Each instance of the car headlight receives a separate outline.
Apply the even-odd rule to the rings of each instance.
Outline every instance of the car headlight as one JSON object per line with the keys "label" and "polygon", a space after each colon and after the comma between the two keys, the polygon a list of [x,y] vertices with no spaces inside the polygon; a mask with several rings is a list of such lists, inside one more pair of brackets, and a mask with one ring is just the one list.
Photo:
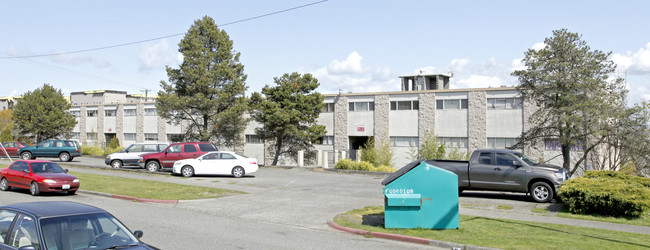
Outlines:
{"label": "car headlight", "polygon": [[75,179],[74,178],[73,183],[79,183],[79,179]]}
{"label": "car headlight", "polygon": [[52,184],[57,182],[54,180],[48,179],[43,180],[44,183],[49,183]]}
{"label": "car headlight", "polygon": [[557,180],[562,181],[566,180],[565,179],[565,172],[563,171],[558,171],[553,173]]}

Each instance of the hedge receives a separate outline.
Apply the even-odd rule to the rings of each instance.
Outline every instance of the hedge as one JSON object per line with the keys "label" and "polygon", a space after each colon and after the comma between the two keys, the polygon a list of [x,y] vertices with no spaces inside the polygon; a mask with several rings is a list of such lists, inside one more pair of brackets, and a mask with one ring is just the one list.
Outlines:
{"label": "hedge", "polygon": [[639,217],[650,208],[650,186],[647,178],[629,175],[613,171],[587,171],[584,177],[575,178],[564,183],[558,192],[558,195],[567,207],[570,212],[578,214],[586,214],[621,217]]}
{"label": "hedge", "polygon": [[397,170],[389,166],[381,165],[376,167],[372,164],[368,162],[364,161],[357,162],[350,159],[341,159],[336,163],[335,168],[336,169],[355,170],[360,171],[383,172],[394,172]]}

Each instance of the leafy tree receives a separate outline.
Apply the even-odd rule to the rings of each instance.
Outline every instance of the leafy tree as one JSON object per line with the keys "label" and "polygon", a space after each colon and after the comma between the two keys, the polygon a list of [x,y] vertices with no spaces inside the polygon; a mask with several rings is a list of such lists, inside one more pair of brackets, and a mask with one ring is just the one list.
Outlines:
{"label": "leafy tree", "polygon": [[601,160],[599,169],[622,170],[641,173],[650,170],[650,103],[643,102],[630,108],[623,107],[621,112],[623,116],[618,119],[610,121],[612,124],[611,128],[614,130],[611,134],[605,141],[606,146],[602,158],[596,160]]}
{"label": "leafy tree", "polygon": [[5,142],[14,140],[12,133],[13,125],[12,114],[12,110],[10,109],[5,109],[7,110],[0,111],[0,142]]}
{"label": "leafy tree", "polygon": [[[611,133],[611,125],[609,121],[617,119],[626,93],[622,79],[609,77],[615,70],[616,66],[610,59],[611,52],[603,52],[590,49],[577,33],[572,33],[564,29],[553,31],[553,36],[545,39],[545,47],[539,50],[529,49],[522,61],[525,65],[526,69],[514,71],[512,75],[517,77],[520,83],[518,89],[523,99],[537,105],[537,109],[529,118],[534,127],[522,133],[522,143],[534,145],[538,141],[547,138],[557,138],[561,145],[561,152],[563,160],[563,167],[573,174],[584,161],[592,150],[596,149]],[[571,166],[571,155],[570,150],[573,145],[584,145],[584,154]]]}
{"label": "leafy tree", "polygon": [[451,149],[447,149],[445,143],[439,141],[436,135],[432,131],[427,131],[422,139],[423,139],[422,143],[419,146],[419,148],[411,147],[411,154],[414,160],[423,159],[433,159],[456,160],[469,160],[470,153],[462,151],[458,148],[452,147]]}
{"label": "leafy tree", "polygon": [[393,164],[394,151],[392,149],[390,140],[383,140],[379,143],[376,144],[375,137],[370,137],[368,141],[363,145],[361,155],[361,161],[369,162],[376,167],[383,166],[394,167]]}
{"label": "leafy tree", "polygon": [[184,121],[188,123],[184,139],[207,141],[218,141],[228,146],[242,145],[241,135],[246,126],[247,121],[243,116],[246,106],[245,92],[247,88],[245,81],[247,76],[244,72],[244,67],[239,61],[240,53],[233,50],[233,43],[226,32],[219,29],[212,18],[206,16],[199,20],[195,21],[179,44],[179,51],[184,57],[179,69],[166,67],[169,82],[161,81],[161,89],[158,93],[158,100],[156,105],[159,115],[177,125]]}
{"label": "leafy tree", "polygon": [[71,105],[64,97],[61,91],[48,84],[44,84],[42,88],[27,92],[16,104],[12,113],[14,124],[20,134],[30,134],[36,136],[36,141],[51,139],[69,134],[77,122],[74,116],[66,111],[70,109]]}
{"label": "leafy tree", "polygon": [[323,96],[314,90],[319,86],[318,80],[310,74],[302,75],[294,72],[290,74],[286,73],[282,76],[273,78],[276,85],[272,87],[267,85],[263,88],[261,93],[256,92],[252,94],[250,102],[251,112],[251,118],[263,125],[254,131],[261,139],[273,141],[274,158],[272,165],[276,165],[280,156],[284,154],[288,154],[295,157],[298,151],[313,149],[311,143],[325,134],[325,126],[315,124],[323,106]]}

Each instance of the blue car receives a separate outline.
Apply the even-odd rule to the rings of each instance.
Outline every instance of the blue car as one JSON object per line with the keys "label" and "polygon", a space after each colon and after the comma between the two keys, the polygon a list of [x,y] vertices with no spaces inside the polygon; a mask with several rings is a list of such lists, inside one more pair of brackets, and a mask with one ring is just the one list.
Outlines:
{"label": "blue car", "polygon": [[59,158],[60,161],[64,162],[68,162],[72,160],[75,156],[81,156],[82,152],[80,146],[76,141],[70,140],[46,140],[40,142],[33,146],[25,147],[19,149],[18,155],[24,160],[36,159],[38,157],[42,157]]}
{"label": "blue car", "polygon": [[44,201],[12,204],[0,207],[0,249],[37,249],[41,250],[50,249],[64,250],[71,249],[159,249],[143,243],[139,239],[144,233],[138,230],[133,233],[116,218],[105,210],[92,206],[73,202],[55,201]]}

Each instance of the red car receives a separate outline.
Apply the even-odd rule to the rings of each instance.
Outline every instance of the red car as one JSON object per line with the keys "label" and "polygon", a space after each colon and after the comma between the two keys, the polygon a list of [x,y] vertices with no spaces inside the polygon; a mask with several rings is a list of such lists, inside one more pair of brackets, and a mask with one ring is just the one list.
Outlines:
{"label": "red car", "polygon": [[7,168],[0,170],[0,191],[8,191],[12,187],[29,189],[31,194],[35,196],[43,192],[59,192],[64,191],[71,195],[77,191],[80,185],[79,179],[74,176],[67,173],[67,169],[63,169],[57,164],[51,161],[35,160],[19,160],[14,162]]}
{"label": "red car", "polygon": [[[7,152],[10,156],[18,156],[18,153],[20,149],[21,148],[28,146],[20,142],[3,142],[2,144]],[[0,147],[0,154],[4,156],[6,156],[4,152]]]}

